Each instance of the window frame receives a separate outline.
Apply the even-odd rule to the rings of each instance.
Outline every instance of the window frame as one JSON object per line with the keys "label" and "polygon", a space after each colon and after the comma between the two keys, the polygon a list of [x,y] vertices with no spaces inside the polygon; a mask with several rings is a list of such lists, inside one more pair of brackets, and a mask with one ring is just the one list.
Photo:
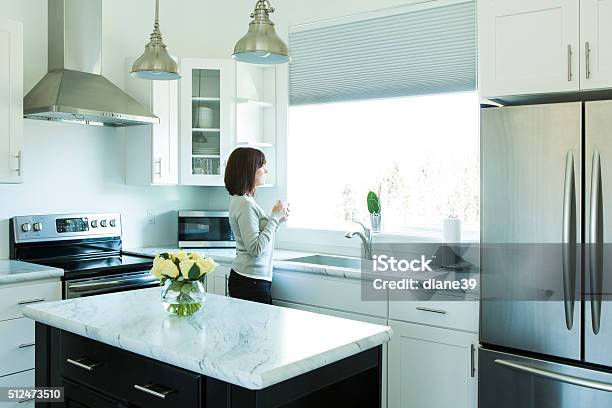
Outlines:
{"label": "window frame", "polygon": [[[358,240],[344,238],[345,231],[329,229],[316,229],[286,226],[280,230],[277,239],[279,246],[287,249],[319,251],[324,250],[329,251],[335,248],[352,251],[355,256],[359,255],[360,248]],[[309,30],[408,12],[412,12],[449,5],[464,3],[472,0],[416,0],[409,4],[393,7],[363,12],[351,15],[295,25],[291,25],[281,30],[283,38],[289,38],[289,33]],[[277,125],[279,130],[277,140],[279,156],[278,163],[279,172],[277,186],[279,196],[287,199],[288,168],[287,164],[288,144],[288,125],[290,120],[289,107],[289,70],[287,64],[277,71],[277,92],[279,99],[287,101],[286,106],[277,110]],[[373,242],[435,243],[440,243],[442,239],[442,225],[438,228],[410,227],[404,232],[384,231],[373,235]],[[468,228],[462,227],[462,242],[467,243],[480,242],[480,226],[476,228]],[[354,230],[362,229],[356,224]],[[478,120],[478,132],[480,124]]]}

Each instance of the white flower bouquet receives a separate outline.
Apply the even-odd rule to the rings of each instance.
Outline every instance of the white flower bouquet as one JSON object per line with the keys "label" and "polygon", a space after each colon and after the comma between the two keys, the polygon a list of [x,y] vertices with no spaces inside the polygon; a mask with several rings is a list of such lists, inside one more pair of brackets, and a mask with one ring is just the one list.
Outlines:
{"label": "white flower bouquet", "polygon": [[163,253],[156,256],[153,262],[153,266],[150,272],[160,280],[160,284],[165,287],[162,291],[162,304],[167,311],[182,316],[190,316],[202,307],[204,299],[206,276],[214,271],[216,264],[212,258],[203,256],[197,253],[181,251],[171,253]]}

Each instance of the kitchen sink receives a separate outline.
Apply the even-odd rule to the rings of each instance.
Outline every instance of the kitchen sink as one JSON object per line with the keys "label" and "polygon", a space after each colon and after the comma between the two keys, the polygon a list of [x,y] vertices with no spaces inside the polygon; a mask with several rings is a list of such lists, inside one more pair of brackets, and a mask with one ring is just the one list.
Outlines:
{"label": "kitchen sink", "polygon": [[317,255],[304,256],[302,257],[285,259],[282,261],[288,262],[292,262],[310,264],[320,265],[325,266],[347,268],[361,270],[361,258],[347,257],[326,255],[322,255],[316,254]]}

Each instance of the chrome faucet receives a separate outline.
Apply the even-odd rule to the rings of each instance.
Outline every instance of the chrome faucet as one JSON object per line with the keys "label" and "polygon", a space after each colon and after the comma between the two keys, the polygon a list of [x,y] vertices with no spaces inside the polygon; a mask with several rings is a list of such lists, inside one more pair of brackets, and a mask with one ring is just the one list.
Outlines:
{"label": "chrome faucet", "polygon": [[362,223],[358,221],[354,220],[352,221],[360,225],[363,229],[364,233],[357,231],[350,231],[345,234],[345,238],[351,238],[354,236],[358,236],[362,241],[365,251],[366,259],[372,259],[372,237],[371,230]]}

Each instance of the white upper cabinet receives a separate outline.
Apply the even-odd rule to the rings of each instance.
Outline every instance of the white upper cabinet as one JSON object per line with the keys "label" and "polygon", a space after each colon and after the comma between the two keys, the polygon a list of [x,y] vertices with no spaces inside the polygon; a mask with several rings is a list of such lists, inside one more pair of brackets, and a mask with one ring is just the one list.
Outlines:
{"label": "white upper cabinet", "polygon": [[226,161],[235,142],[235,85],[235,63],[231,60],[220,60],[181,58],[180,103],[180,183],[185,185],[222,186]]}
{"label": "white upper cabinet", "polygon": [[127,150],[126,159],[126,180],[127,184],[152,185],[178,185],[179,165],[178,146],[179,132],[178,114],[179,110],[178,97],[178,81],[153,81],[132,77],[129,72],[135,58],[127,58],[126,63],[126,91],[161,119],[159,124],[126,127],[126,146]]}
{"label": "white upper cabinet", "polygon": [[23,170],[23,55],[23,29],[21,23],[8,20],[0,19],[0,144],[0,183],[21,183]]}
{"label": "white upper cabinet", "polygon": [[580,18],[580,0],[478,0],[479,52],[479,89],[482,97],[489,97],[575,91],[580,89],[580,34],[579,30]]}
{"label": "white upper cabinet", "polygon": [[582,61],[580,83],[581,89],[595,89],[608,88],[612,87],[612,0],[580,0],[580,23],[581,57]]}

